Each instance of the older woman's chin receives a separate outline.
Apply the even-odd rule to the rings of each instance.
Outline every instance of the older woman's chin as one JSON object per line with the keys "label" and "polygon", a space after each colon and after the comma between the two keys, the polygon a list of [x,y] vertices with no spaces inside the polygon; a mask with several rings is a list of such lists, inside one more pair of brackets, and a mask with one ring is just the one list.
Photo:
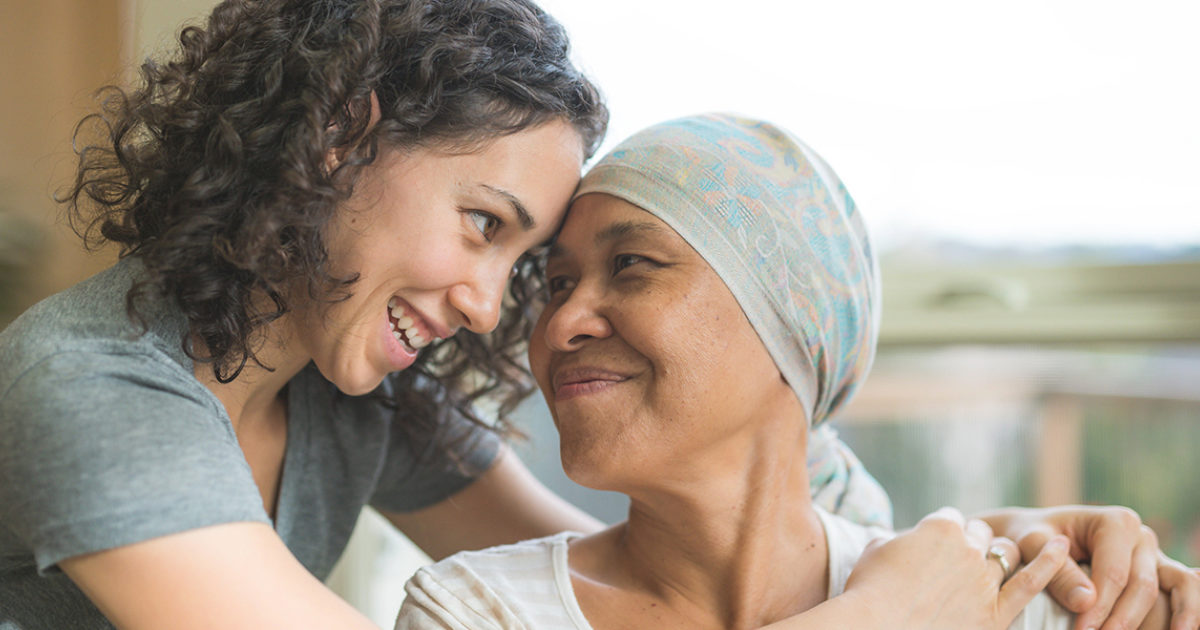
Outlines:
{"label": "older woman's chin", "polygon": [[[584,445],[561,442],[560,447],[560,453],[562,468],[567,477],[577,484],[593,489],[608,490],[605,480],[609,479],[612,475],[606,470],[613,460],[611,450],[599,444]],[[610,451],[606,456],[605,451]]]}
{"label": "older woman's chin", "polygon": [[560,437],[560,455],[563,470],[567,477],[577,484],[591,489],[618,492],[623,487],[622,480],[636,474],[627,454],[629,449],[623,448],[620,440],[589,438],[574,439],[570,436]]}

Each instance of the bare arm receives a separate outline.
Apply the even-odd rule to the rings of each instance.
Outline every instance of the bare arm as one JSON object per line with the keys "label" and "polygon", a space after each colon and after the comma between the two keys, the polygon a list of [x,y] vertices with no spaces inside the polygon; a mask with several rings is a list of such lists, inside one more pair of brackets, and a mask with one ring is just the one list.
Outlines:
{"label": "bare arm", "polygon": [[[846,592],[800,614],[767,626],[773,630],[836,628],[936,630],[967,627],[991,630],[1003,629],[1045,585],[1066,558],[1067,545],[1064,538],[1046,548],[1033,563],[1020,570],[1002,586],[1000,564],[986,558],[985,551],[993,542],[990,528],[980,521],[966,524],[956,510],[943,510],[923,520],[917,527],[885,543],[871,546],[848,581]],[[419,575],[405,587],[409,594],[399,614],[397,627],[412,630],[476,627],[463,618],[479,616],[502,627],[499,621],[506,609],[501,605],[495,610],[482,609],[478,602],[459,606],[453,592],[421,580]],[[1018,553],[1012,541],[1005,541],[1010,551],[1006,555],[1015,559]],[[461,512],[455,516],[460,521],[468,512]],[[478,627],[491,627],[481,621]]]}
{"label": "bare arm", "polygon": [[505,446],[491,468],[466,488],[432,506],[410,513],[385,512],[384,516],[403,532],[419,547],[436,560],[465,549],[478,549],[549,535],[568,530],[589,533],[600,530],[603,526],[601,522],[570,504],[547,488],[530,473],[515,453]]}
{"label": "bare arm", "polygon": [[227,630],[316,629],[377,630],[376,626],[313,577],[294,557],[270,527],[261,523],[231,523],[193,530],[68,559],[60,563],[61,568],[120,630],[221,628]]}

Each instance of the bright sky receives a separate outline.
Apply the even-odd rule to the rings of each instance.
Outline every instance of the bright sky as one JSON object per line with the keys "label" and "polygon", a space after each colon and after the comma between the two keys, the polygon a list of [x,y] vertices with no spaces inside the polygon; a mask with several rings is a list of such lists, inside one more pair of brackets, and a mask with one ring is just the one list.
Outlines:
{"label": "bright sky", "polygon": [[1062,0],[1010,0],[1004,3],[955,0],[629,0],[540,0],[571,32],[576,56],[606,93],[614,116],[606,149],[619,139],[653,122],[701,111],[732,110],[769,119],[792,130],[826,158],[843,179],[884,248],[916,234],[1003,245],[1106,244],[1200,245],[1200,3],[1192,0],[1090,1]]}

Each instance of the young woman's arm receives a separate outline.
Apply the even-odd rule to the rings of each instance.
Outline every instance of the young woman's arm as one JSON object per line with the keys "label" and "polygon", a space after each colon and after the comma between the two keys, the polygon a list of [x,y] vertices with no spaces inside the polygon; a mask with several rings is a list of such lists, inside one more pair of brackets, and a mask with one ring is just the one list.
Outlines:
{"label": "young woman's arm", "polygon": [[[986,558],[986,550],[994,544],[1005,544],[1005,556],[1015,558],[1018,553],[1011,541],[993,540],[990,529],[980,521],[966,524],[958,511],[946,508],[926,518],[917,527],[885,543],[871,545],[852,574],[845,593],[799,614],[766,627],[775,630],[803,629],[910,630],[1002,630],[1043,587],[1066,557],[1067,545],[1051,546],[1033,563],[1020,571],[1001,588],[1004,573],[999,562]],[[481,579],[469,567],[446,565],[431,572],[421,571],[406,586],[407,596],[398,617],[396,630],[441,630],[463,628],[506,627],[516,616],[503,597],[475,581]]]}
{"label": "young woman's arm", "polygon": [[1046,546],[1036,558],[1006,579],[1000,563],[986,557],[987,550],[998,544],[1007,549],[1006,558],[1018,554],[1010,540],[993,538],[991,530],[980,521],[966,522],[957,510],[944,508],[922,519],[918,525],[888,541],[870,544],[848,579],[845,592],[801,614],[765,627],[770,630],[837,628],[936,630],[950,629],[1002,630],[1008,626],[1043,589],[1067,558],[1067,542],[1061,538]]}
{"label": "young woman's arm", "polygon": [[504,446],[491,468],[466,488],[430,507],[408,513],[384,512],[385,516],[419,547],[436,560],[466,549],[478,549],[545,536],[567,530],[589,533],[603,529],[602,523],[559,497],[534,477],[510,449]]}
{"label": "young woman's arm", "polygon": [[295,630],[314,629],[365,630],[378,628],[316,579],[298,562],[270,527],[261,523],[234,523],[202,528],[64,560],[59,566],[120,630],[194,629],[253,630]]}

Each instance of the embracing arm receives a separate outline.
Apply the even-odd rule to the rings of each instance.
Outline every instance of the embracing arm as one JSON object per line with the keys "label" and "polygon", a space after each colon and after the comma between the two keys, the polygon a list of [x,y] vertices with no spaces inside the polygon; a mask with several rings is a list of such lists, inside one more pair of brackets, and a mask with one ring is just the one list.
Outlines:
{"label": "embracing arm", "polygon": [[601,530],[603,524],[555,494],[532,475],[512,450],[504,446],[490,469],[467,487],[432,506],[408,513],[384,512],[384,516],[436,561],[461,550],[478,549],[545,536],[567,530],[589,533]]}
{"label": "embracing arm", "polygon": [[[884,544],[871,546],[854,572],[845,592],[802,613],[764,627],[770,630],[805,630],[854,628],[858,630],[1001,630],[1046,583],[1066,557],[1065,540],[1055,550],[1053,546],[1000,589],[1001,572],[997,563],[984,557],[984,545],[991,540],[990,531],[981,521],[964,527],[960,516],[950,510],[929,517],[912,530]],[[396,630],[475,630],[523,627],[503,601],[496,600],[490,588],[461,588],[473,581],[473,574],[452,579],[444,577],[462,569],[443,565],[440,577],[425,570],[419,571],[406,586],[407,596],[398,616]],[[448,588],[449,583],[460,587],[459,592]],[[1014,546],[1008,554],[1016,556]]]}
{"label": "embracing arm", "polygon": [[924,518],[917,526],[888,541],[877,540],[868,546],[848,579],[845,592],[801,614],[767,626],[771,630],[830,628],[879,628],[913,630],[961,629],[999,630],[1007,627],[1045,586],[1067,558],[1067,542],[1059,537],[1035,558],[1005,581],[1001,565],[985,555],[988,549],[1002,545],[1008,558],[1018,554],[1011,541],[993,538],[990,528],[980,520],[965,521],[957,510],[945,508]]}
{"label": "embracing arm", "polygon": [[332,592],[300,565],[270,527],[261,523],[231,523],[193,530],[64,560],[59,566],[120,630],[149,630],[167,627],[181,629],[220,628],[229,630],[324,629],[368,630],[378,628]]}

